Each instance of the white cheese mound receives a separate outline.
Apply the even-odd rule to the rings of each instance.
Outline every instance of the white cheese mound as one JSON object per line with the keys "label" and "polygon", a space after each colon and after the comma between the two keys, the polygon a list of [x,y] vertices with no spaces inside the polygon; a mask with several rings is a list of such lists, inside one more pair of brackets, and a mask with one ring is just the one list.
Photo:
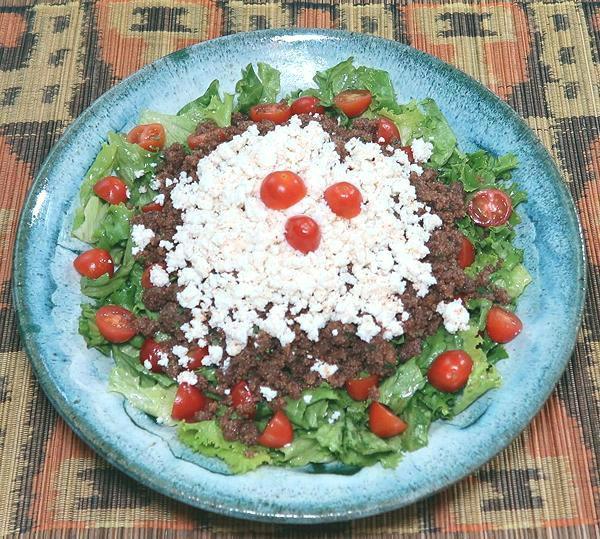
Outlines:
{"label": "white cheese mound", "polygon": [[[198,182],[183,174],[172,181],[171,199],[174,207],[182,211],[182,222],[172,240],[166,256],[167,272],[175,275],[181,290],[177,296],[180,306],[192,310],[192,320],[182,327],[188,341],[204,346],[210,328],[220,328],[225,335],[225,353],[230,357],[242,351],[256,327],[278,339],[285,346],[294,340],[293,324],[297,323],[310,339],[317,340],[320,330],[330,321],[357,324],[359,337],[368,342],[380,332],[386,340],[403,334],[403,322],[408,316],[398,296],[411,286],[421,298],[436,282],[430,263],[422,262],[429,252],[426,243],[441,220],[419,201],[408,179],[411,172],[422,173],[420,165],[411,164],[403,151],[397,149],[392,156],[383,155],[379,144],[352,139],[345,145],[349,155],[342,162],[329,135],[316,121],[302,128],[296,116],[288,123],[262,136],[254,125],[198,162]],[[288,210],[278,211],[267,208],[260,199],[259,190],[264,177],[276,170],[291,170],[302,178],[307,188],[307,196]],[[316,220],[321,229],[321,243],[317,250],[305,255],[293,249],[284,238],[286,219],[303,213]],[[323,193],[327,187],[341,181],[350,182],[360,189],[363,199],[362,212],[350,221],[336,216],[325,203]],[[202,362],[206,365],[220,365],[224,350],[210,352]]]}
{"label": "white cheese mound", "polygon": [[177,378],[177,384],[183,384],[185,383],[193,386],[198,383],[198,379],[196,374],[192,371],[183,370],[185,371],[180,372]]}
{"label": "white cheese mound", "polygon": [[147,228],[140,224],[134,224],[132,227],[131,233],[133,245],[132,248],[132,255],[136,255],[145,249],[145,248],[150,242],[154,238],[155,234],[152,230]]}
{"label": "white cheese mound", "polygon": [[436,308],[436,312],[442,315],[444,326],[449,333],[454,333],[468,329],[469,325],[469,313],[463,304],[461,299],[457,299],[450,302],[440,302]]}
{"label": "white cheese mound", "polygon": [[261,386],[260,385],[259,390],[264,399],[269,402],[276,398],[278,394],[278,392],[269,387],[265,386]]}
{"label": "white cheese mound", "polygon": [[427,142],[422,139],[415,139],[411,145],[411,148],[413,155],[414,160],[418,162],[425,162],[429,160],[433,152],[433,145],[431,142]]}

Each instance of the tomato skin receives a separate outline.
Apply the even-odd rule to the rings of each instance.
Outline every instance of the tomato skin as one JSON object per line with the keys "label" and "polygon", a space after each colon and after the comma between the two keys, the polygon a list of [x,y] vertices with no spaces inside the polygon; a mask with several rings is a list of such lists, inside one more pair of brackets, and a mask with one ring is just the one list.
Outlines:
{"label": "tomato skin", "polygon": [[105,274],[108,274],[111,278],[114,273],[114,262],[109,252],[104,249],[97,248],[93,248],[79,255],[73,262],[74,268],[82,275],[91,279],[96,279]]}
{"label": "tomato skin", "polygon": [[154,286],[151,281],[151,272],[152,268],[156,266],[160,267],[164,269],[165,266],[161,264],[153,264],[146,266],[142,274],[141,279],[141,284],[144,289],[154,288]]}
{"label": "tomato skin", "polygon": [[288,418],[282,410],[278,410],[269,421],[263,432],[258,439],[258,444],[271,448],[280,448],[292,442],[294,435],[292,425]]}
{"label": "tomato skin", "polygon": [[321,114],[325,113],[325,108],[320,105],[319,99],[313,96],[304,96],[299,98],[292,102],[291,107],[291,111],[293,115],[306,114]]}
{"label": "tomato skin", "polygon": [[268,208],[276,210],[287,209],[303,199],[307,192],[307,189],[302,179],[296,174],[290,171],[276,171],[267,175],[262,182],[260,190],[260,197],[263,202]]}
{"label": "tomato skin", "polygon": [[471,241],[463,235],[461,242],[461,247],[457,259],[459,266],[464,269],[472,265],[475,259],[475,249]]}
{"label": "tomato skin", "polygon": [[208,353],[208,347],[203,347],[201,348],[197,347],[189,350],[187,355],[191,359],[187,366],[187,370],[194,370],[200,368],[202,365],[202,360]]}
{"label": "tomato skin", "polygon": [[414,162],[414,158],[411,146],[404,146],[400,148],[407,154],[409,162],[413,163]]}
{"label": "tomato skin", "polygon": [[321,236],[320,227],[311,217],[300,215],[288,219],[285,226],[285,238],[291,247],[305,254],[316,250],[320,244]]}
{"label": "tomato skin", "polygon": [[253,122],[257,122],[265,120],[266,121],[270,121],[276,124],[282,124],[288,121],[292,114],[290,107],[285,103],[270,103],[268,104],[259,104],[250,108],[249,115]]}
{"label": "tomato skin", "polygon": [[467,383],[472,370],[473,364],[471,357],[464,350],[450,350],[439,355],[430,366],[427,375],[429,382],[439,391],[451,393],[455,392],[463,388]]}
{"label": "tomato skin", "polygon": [[204,146],[210,137],[216,133],[218,142],[224,142],[227,138],[227,134],[224,129],[216,127],[213,131],[205,133],[195,134],[188,136],[187,141],[188,146],[191,150],[195,150],[199,149]]}
{"label": "tomato skin", "polygon": [[353,118],[362,115],[368,108],[372,101],[372,94],[367,90],[346,90],[335,96],[334,101],[335,106],[350,118]]}
{"label": "tomato skin", "polygon": [[376,375],[370,375],[370,376],[348,380],[345,385],[347,391],[351,398],[357,401],[363,401],[368,399],[370,390],[378,384],[380,378]]}
{"label": "tomato skin", "polygon": [[145,361],[149,361],[151,365],[151,371],[157,373],[163,372],[162,367],[157,363],[160,359],[160,353],[163,352],[162,347],[155,340],[151,338],[147,338],[143,343],[140,352],[140,362],[144,366]]}
{"label": "tomato skin", "polygon": [[467,207],[467,213],[475,223],[483,227],[489,227],[500,226],[506,223],[512,214],[512,202],[509,196],[501,190],[493,188],[478,191],[470,201]]}
{"label": "tomato skin", "polygon": [[343,218],[350,219],[357,216],[361,212],[362,196],[361,191],[349,182],[339,182],[330,186],[325,190],[324,195],[327,204],[333,213]]}
{"label": "tomato skin", "polygon": [[[388,144],[393,141],[400,139],[400,134],[398,129],[395,123],[391,120],[385,117],[379,117],[377,124],[377,133],[376,135],[377,139],[376,141],[384,144]],[[383,142],[380,140],[383,139]]]}
{"label": "tomato skin", "polygon": [[99,330],[103,337],[110,342],[115,343],[123,343],[128,341],[137,334],[135,326],[135,315],[130,311],[118,305],[107,305],[99,308],[95,316],[95,320]]}
{"label": "tomato skin", "polygon": [[158,123],[153,123],[151,124],[143,124],[135,127],[127,134],[127,141],[131,143],[137,144],[147,151],[154,152],[158,151],[164,147],[166,140],[166,135],[164,127]]}
{"label": "tomato skin", "polygon": [[372,402],[369,408],[369,428],[374,434],[382,438],[387,438],[395,436],[405,431],[408,426],[402,419],[397,416],[386,406],[378,402]]}
{"label": "tomato skin", "polygon": [[182,383],[178,387],[172,409],[171,415],[174,420],[182,420],[187,422],[193,420],[196,413],[203,410],[208,403],[208,400],[201,390],[186,383]]}
{"label": "tomato skin", "polygon": [[142,212],[146,213],[156,211],[162,211],[163,207],[162,205],[157,202],[154,202],[154,201],[142,206]]}
{"label": "tomato skin", "polygon": [[96,195],[110,204],[117,205],[128,200],[126,184],[119,178],[115,176],[107,176],[96,182],[92,189]]}
{"label": "tomato skin", "polygon": [[522,331],[523,327],[522,322],[517,315],[498,306],[492,306],[487,316],[486,329],[489,336],[494,342],[501,343],[507,343],[511,341]]}
{"label": "tomato skin", "polygon": [[242,380],[235,385],[231,390],[231,395],[233,406],[237,412],[246,417],[253,418],[256,413],[256,406],[250,389],[246,381]]}

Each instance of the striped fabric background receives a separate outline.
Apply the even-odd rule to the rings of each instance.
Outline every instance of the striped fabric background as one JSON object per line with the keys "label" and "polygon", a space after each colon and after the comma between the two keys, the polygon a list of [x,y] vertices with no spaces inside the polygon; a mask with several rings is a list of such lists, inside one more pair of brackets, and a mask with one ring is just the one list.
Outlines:
{"label": "striped fabric background", "polygon": [[[373,0],[45,0],[0,0],[0,536],[30,534],[78,536],[85,527],[100,536],[165,537],[185,532],[196,537],[380,537],[429,535],[511,537],[540,536],[599,537],[600,385],[600,2],[535,0],[506,2]],[[38,387],[20,345],[11,299],[10,262],[20,207],[38,167],[63,131],[94,99],[125,76],[158,57],[192,43],[235,32],[278,27],[342,28],[405,42],[448,61],[483,82],[519,112],[553,154],[576,200],[585,230],[589,259],[589,292],[584,323],[573,359],[555,392],[535,420],[511,446],[473,476],[430,499],[398,511],[353,522],[309,528],[241,522],[189,508],[145,489],[110,467],[77,439],[57,416]]]}

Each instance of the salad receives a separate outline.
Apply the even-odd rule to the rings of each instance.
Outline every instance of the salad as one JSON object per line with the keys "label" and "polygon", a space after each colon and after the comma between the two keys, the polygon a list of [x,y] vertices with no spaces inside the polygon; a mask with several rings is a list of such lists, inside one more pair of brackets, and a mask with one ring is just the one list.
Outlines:
{"label": "salad", "polygon": [[232,93],[222,92],[218,80],[176,114],[142,111],[137,126],[125,134],[111,132],[82,182],[72,235],[90,246],[73,261],[85,297],[78,328],[86,343],[114,361],[108,388],[165,426],[176,429],[181,442],[199,453],[221,458],[233,473],[245,473],[264,464],[294,467],[339,462],[352,466],[396,466],[404,453],[426,446],[432,421],[452,419],[502,382],[495,364],[508,356],[503,345],[518,336],[523,325],[514,312],[517,300],[531,280],[514,240],[519,217],[513,209],[527,197],[510,179],[517,162],[513,155],[494,156],[482,150],[465,154],[436,103],[430,99],[399,103],[388,72],[354,64],[351,58],[314,76],[314,86],[281,96],[279,71],[267,64],[247,65]]}

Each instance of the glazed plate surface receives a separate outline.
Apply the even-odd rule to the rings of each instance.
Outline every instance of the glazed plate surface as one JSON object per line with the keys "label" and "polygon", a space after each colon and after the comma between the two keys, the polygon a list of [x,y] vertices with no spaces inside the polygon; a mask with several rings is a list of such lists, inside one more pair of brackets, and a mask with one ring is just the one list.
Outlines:
{"label": "glazed plate surface", "polygon": [[[580,321],[585,287],[584,257],[580,231],[572,200],[549,155],[520,118],[500,100],[468,76],[425,54],[395,42],[337,31],[281,31],[273,30],[225,37],[186,48],[149,65],[108,91],[76,120],[47,158],[29,195],[21,217],[14,262],[14,292],[24,344],[43,390],[72,429],[104,458],[134,478],[157,491],[203,509],[249,519],[286,522],[323,522],[350,519],[396,509],[440,490],[477,469],[507,445],[525,427],[549,395],[570,358]],[[314,73],[353,55],[357,63],[388,70],[401,101],[432,96],[451,123],[463,150],[485,149],[495,154],[514,152],[521,162],[514,179],[529,193],[529,201],[519,208],[524,222],[519,226],[518,243],[526,249],[526,264],[534,280],[520,300],[518,313],[526,326],[521,336],[507,347],[511,357],[499,364],[504,384],[451,423],[434,423],[428,447],[407,455],[394,471],[375,466],[351,475],[266,467],[245,475],[231,477],[217,460],[192,455],[177,442],[172,432],[126,406],[119,395],[107,392],[107,380],[112,361],[87,348],[76,329],[82,295],[71,263],[77,250],[84,247],[69,236],[81,181],[110,129],[122,131],[132,127],[140,111],[146,108],[172,113],[200,94],[215,77],[231,92],[243,66],[263,60],[282,71],[282,92],[310,85]]]}

